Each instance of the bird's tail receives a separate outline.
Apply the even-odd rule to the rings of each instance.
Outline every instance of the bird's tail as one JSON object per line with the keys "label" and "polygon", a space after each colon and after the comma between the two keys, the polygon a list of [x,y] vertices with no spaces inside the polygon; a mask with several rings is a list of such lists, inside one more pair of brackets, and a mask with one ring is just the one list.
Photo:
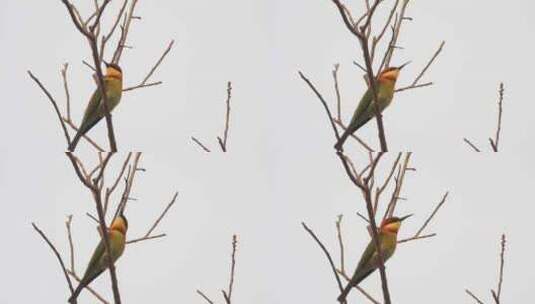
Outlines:
{"label": "bird's tail", "polygon": [[69,153],[70,152],[74,152],[75,149],[79,141],[83,135],[82,132],[78,131],[73,139],[70,144],[68,148]]}
{"label": "bird's tail", "polygon": [[69,303],[74,304],[75,304],[78,296],[85,286],[85,284],[81,283],[80,283],[76,289],[74,291],[71,296],[68,300]]}
{"label": "bird's tail", "polygon": [[79,129],[68,148],[69,153],[70,152],[74,152],[75,149],[80,139],[90,130],[100,121],[102,117],[100,117],[89,123],[82,123],[82,124]]}
{"label": "bird's tail", "polygon": [[347,139],[354,131],[355,130],[350,130],[349,128],[345,130],[345,131],[337,142],[334,147],[335,147],[336,150],[341,151],[343,147],[344,143]]}
{"label": "bird's tail", "polygon": [[345,303],[346,301],[347,296],[353,287],[353,284],[350,282],[349,282],[344,289],[340,295],[339,294],[338,301],[341,303]]}

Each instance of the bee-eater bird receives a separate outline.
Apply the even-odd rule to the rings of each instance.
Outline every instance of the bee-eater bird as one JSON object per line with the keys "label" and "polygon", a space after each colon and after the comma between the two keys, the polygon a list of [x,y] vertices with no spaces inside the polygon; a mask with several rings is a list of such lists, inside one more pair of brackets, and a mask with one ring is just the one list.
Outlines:
{"label": "bee-eater bird", "polygon": [[[97,87],[92,96],[88,104],[83,117],[82,122],[74,138],[69,146],[68,150],[72,152],[75,148],[81,138],[103,118],[106,116],[106,108],[103,101],[101,90]],[[119,103],[121,99],[123,87],[123,77],[121,68],[117,65],[112,63],[110,64],[106,63],[106,73],[103,78],[104,82],[104,90],[107,95],[107,109],[111,112]]]}
{"label": "bee-eater bird", "polygon": [[[336,150],[341,150],[346,139],[375,116],[376,112],[375,105],[372,101],[374,98],[372,89],[368,87],[368,89],[361,99],[356,110],[355,111],[351,120],[345,131],[338,141],[335,146]],[[376,88],[378,101],[377,104],[378,110],[381,114],[391,103],[394,95],[396,81],[402,68],[408,64],[407,62],[401,66],[388,68],[383,71],[378,75],[375,88]]]}
{"label": "bee-eater bird", "polygon": [[[353,287],[358,285],[362,281],[377,269],[379,268],[379,256],[373,238],[362,255],[358,265],[350,281],[338,298],[339,303],[344,302],[347,296]],[[379,240],[383,257],[385,262],[394,254],[397,243],[397,234],[402,222],[413,214],[399,218],[397,217],[392,217],[384,220],[379,230],[378,235]]]}
{"label": "bee-eater bird", "polygon": [[[95,250],[84,274],[79,284],[69,299],[70,304],[74,302],[82,290],[107,269],[109,265],[108,257],[104,242],[105,241],[101,240]],[[126,218],[123,214],[120,214],[112,223],[108,231],[109,249],[111,256],[112,262],[115,263],[119,257],[123,254],[126,242],[126,234],[128,227],[128,222]]]}

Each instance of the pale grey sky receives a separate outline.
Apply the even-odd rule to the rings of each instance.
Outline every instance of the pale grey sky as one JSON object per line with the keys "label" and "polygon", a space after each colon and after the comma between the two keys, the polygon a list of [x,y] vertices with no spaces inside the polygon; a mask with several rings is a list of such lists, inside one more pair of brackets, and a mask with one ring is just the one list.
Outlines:
{"label": "pale grey sky", "polygon": [[[139,1],[138,10],[143,19],[134,24],[130,38],[134,49],[125,51],[122,62],[127,86],[139,82],[172,38],[176,40],[174,49],[152,79],[165,81],[162,86],[126,93],[113,116],[120,149],[145,151],[141,164],[149,170],[139,176],[132,194],[139,200],[129,208],[131,238],[143,234],[177,189],[180,193],[178,201],[158,230],[169,234],[167,238],[129,247],[117,265],[124,303],[204,303],[194,292],[199,287],[221,302],[219,290],[227,285],[231,235],[240,234],[234,303],[335,303],[338,290],[323,255],[299,224],[305,220],[336,254],[335,217],[344,213],[349,265],[353,268],[368,239],[363,223],[354,213],[364,210],[364,203],[345,176],[333,149],[332,133],[319,103],[296,73],[301,69],[332,102],[334,98],[331,71],[333,64],[341,63],[340,80],[346,118],[364,90],[360,72],[350,62],[361,57],[355,41],[343,26],[334,5],[328,0],[261,1],[162,1]],[[490,303],[490,288],[495,288],[500,234],[508,235],[503,303],[521,303],[529,299],[535,275],[528,221],[532,220],[533,154],[533,140],[531,74],[535,44],[532,37],[534,4],[530,1],[453,1],[411,1],[408,15],[415,19],[405,25],[394,63],[414,61],[401,75],[400,85],[410,83],[443,39],[447,43],[438,61],[423,79],[436,82],[435,86],[398,95],[384,116],[390,149],[412,151],[416,172],[407,176],[400,213],[417,213],[401,228],[401,236],[413,234],[447,189],[451,196],[427,231],[439,233],[436,238],[402,246],[387,266],[394,303],[473,303],[463,292],[468,287]],[[67,245],[64,220],[73,213],[78,272],[83,270],[99,237],[84,213],[93,209],[89,195],[77,180],[63,152],[65,142],[48,101],[25,73],[30,68],[61,102],[64,98],[59,69],[68,60],[74,118],[79,119],[94,85],[87,68],[80,63],[90,55],[85,42],[75,30],[60,1],[26,1],[4,0],[0,14],[0,81],[9,101],[0,127],[4,130],[0,158],[0,193],[5,203],[0,227],[5,233],[0,261],[0,303],[63,303],[69,297],[64,279],[51,252],[29,225],[34,220],[66,255]],[[473,154],[461,139],[466,135],[483,146],[495,130],[497,86],[501,80],[507,85],[501,154]],[[226,81],[233,80],[234,89],[229,153],[202,153],[188,138],[195,134],[216,150],[216,136],[222,132]],[[378,275],[374,275],[362,285],[380,299]],[[96,281],[93,285],[111,300],[107,276]],[[377,144],[374,124],[360,132],[373,146]],[[104,128],[98,126],[90,135],[105,143]],[[80,147],[81,157],[95,161],[85,145]],[[94,303],[94,299],[84,292],[80,303]],[[366,301],[353,294],[355,304]],[[112,169],[121,163],[117,156]],[[384,174],[388,165],[378,168]]]}

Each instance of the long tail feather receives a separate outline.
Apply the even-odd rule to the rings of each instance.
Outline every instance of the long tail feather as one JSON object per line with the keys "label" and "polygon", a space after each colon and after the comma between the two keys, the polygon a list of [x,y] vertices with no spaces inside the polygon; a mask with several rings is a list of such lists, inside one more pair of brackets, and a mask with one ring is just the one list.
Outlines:
{"label": "long tail feather", "polygon": [[101,118],[97,118],[93,123],[90,123],[86,125],[82,124],[72,141],[68,148],[69,153],[70,152],[74,152],[75,149],[80,139],[90,130],[101,120]]}

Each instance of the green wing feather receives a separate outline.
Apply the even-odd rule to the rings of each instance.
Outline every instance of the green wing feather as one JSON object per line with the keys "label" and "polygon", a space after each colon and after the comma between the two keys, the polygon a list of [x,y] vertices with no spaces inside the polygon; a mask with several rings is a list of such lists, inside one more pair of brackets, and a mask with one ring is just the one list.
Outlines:
{"label": "green wing feather", "polygon": [[371,240],[362,255],[356,270],[353,276],[352,281],[353,284],[357,284],[370,274],[375,268],[376,263],[374,261],[377,257],[375,242]]}
{"label": "green wing feather", "polygon": [[352,118],[348,129],[356,129],[362,125],[367,121],[370,119],[368,118],[366,119],[367,114],[365,113],[369,112],[370,105],[373,98],[372,93],[370,89],[368,89],[363,96],[360,101],[354,113]]}
{"label": "green wing feather", "polygon": [[97,88],[94,92],[88,104],[83,117],[82,122],[80,129],[84,129],[84,127],[86,127],[94,123],[95,120],[98,119],[99,109],[101,103],[102,97],[102,95],[99,89]]}
{"label": "green wing feather", "polygon": [[96,248],[88,265],[82,281],[89,283],[91,281],[102,272],[104,271],[106,267],[101,263],[102,257],[106,255],[105,253],[105,249],[103,241],[101,240]]}

